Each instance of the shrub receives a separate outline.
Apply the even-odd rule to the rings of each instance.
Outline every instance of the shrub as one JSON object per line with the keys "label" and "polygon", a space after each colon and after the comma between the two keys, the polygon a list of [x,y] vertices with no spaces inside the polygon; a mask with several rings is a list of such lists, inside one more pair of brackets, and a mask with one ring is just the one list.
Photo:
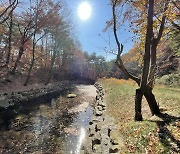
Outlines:
{"label": "shrub", "polygon": [[180,73],[175,74],[174,72],[173,74],[165,75],[160,78],[156,80],[156,83],[165,85],[174,86],[180,86]]}

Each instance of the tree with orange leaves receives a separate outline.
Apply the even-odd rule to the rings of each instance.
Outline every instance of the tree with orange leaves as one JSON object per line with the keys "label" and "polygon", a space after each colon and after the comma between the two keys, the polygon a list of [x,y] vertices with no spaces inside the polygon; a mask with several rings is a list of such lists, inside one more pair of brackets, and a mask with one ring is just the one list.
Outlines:
{"label": "tree with orange leaves", "polygon": [[[177,8],[173,3],[177,1],[165,0],[167,1],[161,0],[127,0],[123,1],[117,0],[112,0],[112,4],[113,22],[107,22],[114,26],[113,27],[115,39],[117,45],[118,51],[116,62],[117,65],[123,72],[127,77],[135,81],[140,87],[136,90],[135,105],[135,120],[140,121],[142,120],[141,107],[142,97],[145,96],[151,110],[152,115],[156,114],[160,114],[159,106],[158,106],[154,95],[152,92],[154,84],[155,79],[157,54],[156,53],[157,48],[160,41],[163,36],[168,33],[170,24],[174,23],[176,25],[177,16],[178,16],[177,12]],[[122,60],[121,55],[123,51],[123,45],[119,42],[119,38],[117,32],[117,25],[118,21],[117,14],[117,7],[120,5],[128,5],[128,10],[124,14],[124,19],[127,19],[131,21],[131,25],[134,29],[134,33],[137,33],[140,37],[141,48],[144,49],[143,56],[143,67],[141,77],[138,77],[130,73],[126,68]]]}

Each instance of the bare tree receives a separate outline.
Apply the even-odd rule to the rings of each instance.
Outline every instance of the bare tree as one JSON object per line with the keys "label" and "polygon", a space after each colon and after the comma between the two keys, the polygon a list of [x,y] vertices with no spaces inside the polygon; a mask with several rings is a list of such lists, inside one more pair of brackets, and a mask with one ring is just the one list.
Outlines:
{"label": "bare tree", "polygon": [[36,46],[39,41],[40,40],[47,34],[45,33],[36,40],[36,32],[34,32],[33,39],[32,55],[31,63],[29,68],[28,73],[26,80],[24,84],[24,86],[28,86],[27,85],[30,79],[31,73],[32,70],[36,59],[35,56],[35,52]]}
{"label": "bare tree", "polygon": [[32,38],[33,34],[33,32],[31,31],[34,27],[35,25],[33,24],[33,20],[31,19],[26,23],[24,23],[23,27],[19,27],[21,26],[18,24],[19,30],[21,37],[20,41],[19,52],[13,68],[11,72],[11,74],[15,74],[17,68],[19,63],[20,63],[20,61],[25,49],[23,48],[25,48],[25,44]]}
{"label": "bare tree", "polygon": [[32,70],[34,65],[35,59],[35,51],[37,43],[48,33],[44,32],[44,34],[43,34],[37,39],[36,37],[38,29],[43,28],[41,25],[39,28],[38,23],[39,22],[41,22],[38,20],[41,20],[39,16],[40,16],[40,11],[41,13],[42,9],[40,6],[43,1],[42,0],[40,1],[37,0],[36,2],[36,6],[34,8],[34,12],[33,14],[35,18],[34,21],[33,37],[32,40],[32,56],[31,63],[29,68],[28,73],[26,80],[24,84],[24,86],[28,86],[27,85],[30,79],[31,73]]}
{"label": "bare tree", "polygon": [[[12,11],[11,11],[9,16],[10,20],[8,24],[7,22],[9,30],[9,34],[7,35],[9,35],[8,38],[9,36],[8,41],[8,50],[6,60],[6,65],[8,65],[10,61],[11,52],[12,42],[12,35],[13,21],[13,11],[15,9],[12,9]],[[12,4],[12,0],[9,0],[9,4],[11,5]]]}

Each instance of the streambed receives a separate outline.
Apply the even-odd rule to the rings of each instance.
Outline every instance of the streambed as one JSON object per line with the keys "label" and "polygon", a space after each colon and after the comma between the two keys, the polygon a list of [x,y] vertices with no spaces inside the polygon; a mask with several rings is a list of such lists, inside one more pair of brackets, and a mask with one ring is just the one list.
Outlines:
{"label": "streambed", "polygon": [[[17,115],[12,119],[10,121],[8,125],[8,131],[4,125],[1,125],[0,130],[0,153],[6,154],[23,153],[27,153],[42,154],[46,153],[51,154],[51,153],[62,154],[79,154],[84,141],[86,137],[86,128],[88,125],[91,117],[93,113],[91,105],[93,104],[96,94],[96,89],[91,85],[76,85],[75,91],[70,91],[62,95],[55,99],[53,99],[49,102],[42,103],[40,102],[36,104],[23,106],[24,112],[22,112]],[[78,96],[74,98],[67,98],[67,93],[74,93]]]}

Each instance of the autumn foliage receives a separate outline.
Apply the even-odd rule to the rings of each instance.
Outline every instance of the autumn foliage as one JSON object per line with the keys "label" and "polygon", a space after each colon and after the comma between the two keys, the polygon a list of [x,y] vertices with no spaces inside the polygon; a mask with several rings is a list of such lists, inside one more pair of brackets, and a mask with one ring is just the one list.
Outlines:
{"label": "autumn foliage", "polygon": [[80,77],[87,78],[93,80],[100,76],[104,76],[105,74],[102,67],[106,65],[102,62],[105,62],[104,57],[99,57],[95,54],[93,55],[85,53],[81,50],[80,44],[73,34],[74,29],[72,27],[73,24],[67,15],[68,11],[65,4],[61,1],[54,2],[50,0],[41,0],[25,1],[17,0],[11,1],[5,1],[0,3],[0,18],[2,22],[0,26],[0,77],[2,83],[6,84],[10,82],[14,82],[17,78],[22,78],[21,81],[25,86],[31,83],[41,82],[47,84],[51,81],[58,81],[66,79],[76,79]]}

